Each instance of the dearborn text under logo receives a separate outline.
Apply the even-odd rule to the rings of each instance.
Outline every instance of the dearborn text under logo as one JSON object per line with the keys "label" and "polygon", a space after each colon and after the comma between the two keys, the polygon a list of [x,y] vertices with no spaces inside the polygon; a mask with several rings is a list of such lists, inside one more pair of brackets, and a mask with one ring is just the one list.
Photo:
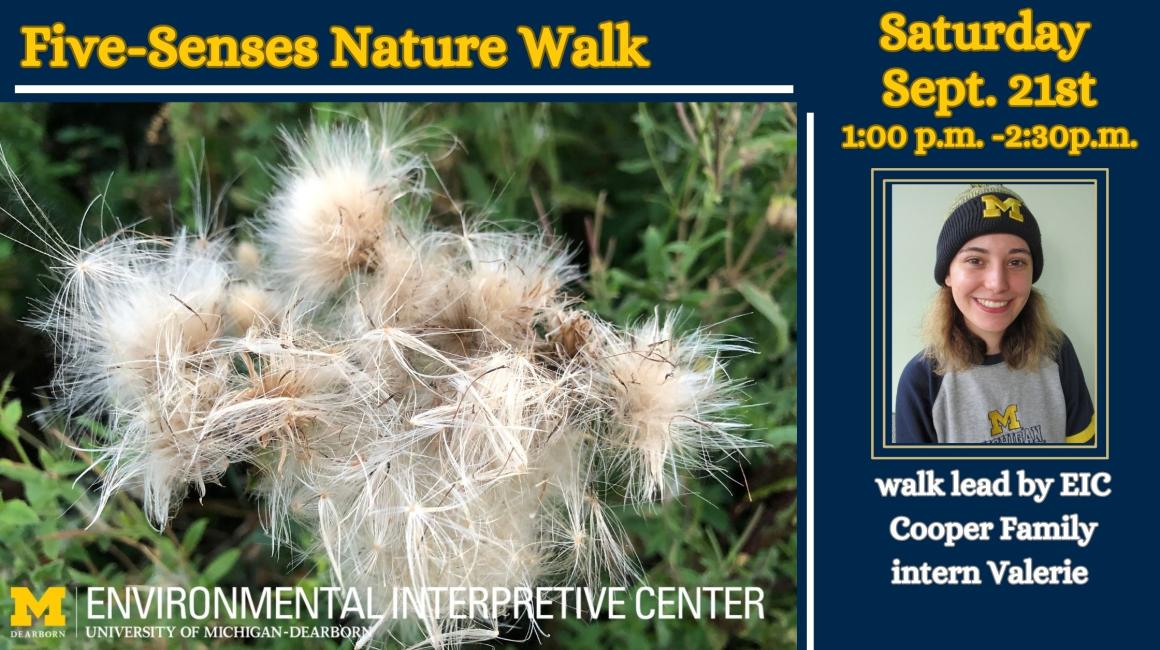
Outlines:
{"label": "dearborn text under logo", "polygon": [[33,626],[34,620],[39,619],[45,628],[66,626],[66,619],[63,613],[63,600],[68,592],[64,586],[54,586],[47,588],[39,597],[26,587],[12,586],[8,592],[13,602],[13,612],[9,618],[12,636],[61,636],[63,631],[40,630],[38,634],[30,634],[33,630],[22,630]]}

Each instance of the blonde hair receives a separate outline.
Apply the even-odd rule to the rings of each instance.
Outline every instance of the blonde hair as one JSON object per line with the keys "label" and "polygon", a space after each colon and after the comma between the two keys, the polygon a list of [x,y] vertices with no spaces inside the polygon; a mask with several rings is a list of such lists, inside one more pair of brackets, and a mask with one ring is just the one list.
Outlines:
{"label": "blonde hair", "polygon": [[[924,355],[933,361],[935,373],[963,370],[982,363],[986,354],[986,344],[982,339],[970,331],[961,312],[956,305],[950,287],[942,286],[932,301],[923,323]],[[1014,369],[1037,369],[1043,358],[1055,356],[1063,339],[1062,332],[1055,326],[1043,297],[1037,290],[1032,289],[1024,308],[1003,334],[1000,351],[1005,362]]]}

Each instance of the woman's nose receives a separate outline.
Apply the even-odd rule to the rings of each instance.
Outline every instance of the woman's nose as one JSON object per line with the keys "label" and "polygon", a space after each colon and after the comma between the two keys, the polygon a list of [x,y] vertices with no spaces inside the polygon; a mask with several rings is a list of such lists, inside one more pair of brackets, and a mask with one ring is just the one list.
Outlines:
{"label": "woman's nose", "polygon": [[985,282],[986,287],[990,290],[998,292],[1006,290],[1008,286],[1007,269],[1005,265],[995,265],[987,271]]}

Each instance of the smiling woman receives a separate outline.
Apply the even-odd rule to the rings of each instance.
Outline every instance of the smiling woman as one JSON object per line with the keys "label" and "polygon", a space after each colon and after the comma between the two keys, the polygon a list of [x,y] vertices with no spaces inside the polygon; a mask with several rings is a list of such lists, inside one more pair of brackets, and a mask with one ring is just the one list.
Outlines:
{"label": "smiling woman", "polygon": [[952,261],[943,284],[950,289],[955,305],[963,315],[968,330],[983,340],[988,354],[1000,354],[1004,333],[1021,313],[1031,293],[1033,262],[1031,252],[1023,238],[1009,234],[991,234],[974,238],[963,246]]}
{"label": "smiling woman", "polygon": [[928,310],[923,329],[924,349],[905,366],[898,382],[895,429],[895,443],[1085,443],[1094,440],[1094,409],[1079,360],[1069,339],[1051,321],[1044,298],[1033,287],[1045,268],[1039,223],[1021,196],[1002,185],[975,185],[954,199],[937,241],[934,279],[940,286]]}

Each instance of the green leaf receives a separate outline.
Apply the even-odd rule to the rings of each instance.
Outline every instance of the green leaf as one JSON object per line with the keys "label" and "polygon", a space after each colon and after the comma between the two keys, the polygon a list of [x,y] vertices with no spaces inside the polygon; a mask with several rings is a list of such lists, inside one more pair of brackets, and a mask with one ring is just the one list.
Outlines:
{"label": "green leaf", "polygon": [[105,580],[99,576],[95,576],[86,572],[70,567],[66,569],[69,577],[68,582],[80,586],[101,586],[105,584]]}
{"label": "green leaf", "polygon": [[729,530],[730,526],[730,521],[728,515],[724,510],[714,507],[709,507],[704,510],[702,514],[704,521],[717,531],[723,533]]}
{"label": "green leaf", "polygon": [[27,483],[37,481],[43,478],[41,472],[35,467],[28,465],[15,463],[8,459],[0,459],[0,475],[23,483]]}
{"label": "green leaf", "polygon": [[46,583],[51,584],[63,581],[65,574],[65,563],[61,560],[57,559],[45,564],[40,565],[31,574],[32,581],[36,583]]}
{"label": "green leaf", "polygon": [[66,481],[55,481],[46,475],[38,473],[37,479],[25,481],[25,492],[24,496],[28,504],[37,512],[51,512],[57,509],[56,497],[59,492],[67,490],[70,484]]}
{"label": "green leaf", "polygon": [[753,490],[750,497],[757,502],[771,495],[791,491],[797,489],[797,481],[796,476],[791,475],[777,480],[769,484],[758,487]]}
{"label": "green leaf", "polygon": [[21,500],[11,500],[0,504],[0,528],[18,527],[40,523],[40,517],[30,508],[28,504]]}
{"label": "green leaf", "polygon": [[701,290],[691,290],[682,293],[678,298],[680,304],[694,308],[703,303],[709,300],[711,296],[710,292]]}
{"label": "green leaf", "polygon": [[655,119],[654,120],[644,104],[640,104],[638,107],[638,111],[634,117],[634,120],[638,125],[643,134],[649,134],[657,128]]}
{"label": "green leaf", "polygon": [[639,174],[653,170],[651,160],[645,159],[637,159],[635,160],[627,160],[619,162],[617,165],[618,170],[627,174]]}
{"label": "green leaf", "polygon": [[54,560],[60,557],[62,546],[62,540],[54,537],[44,537],[41,542],[41,550],[46,557]]}
{"label": "green leaf", "polygon": [[190,526],[181,542],[182,549],[186,554],[190,554],[197,546],[203,536],[209,522],[208,518],[201,518],[196,521]]}
{"label": "green leaf", "polygon": [[764,437],[766,442],[775,447],[797,442],[797,429],[796,425],[788,425],[786,426],[776,427],[768,430]]}
{"label": "green leaf", "polygon": [[8,403],[0,413],[0,434],[2,434],[14,444],[17,444],[19,434],[17,426],[22,415],[22,408],[19,400],[13,400]]}
{"label": "green leaf", "polygon": [[42,454],[41,458],[46,470],[52,472],[56,475],[62,477],[70,477],[82,472],[91,465],[83,460],[74,460],[66,459],[45,461],[44,454]]}
{"label": "green leaf", "polygon": [[775,342],[775,348],[772,352],[775,356],[783,354],[788,346],[788,337],[789,325],[779,305],[768,292],[762,290],[747,280],[743,280],[736,285],[738,290],[750,305],[768,320],[774,326]]}
{"label": "green leaf", "polygon": [[672,634],[669,626],[662,623],[658,620],[658,621],[654,628],[656,632],[656,641],[660,647],[672,647]]}
{"label": "green leaf", "polygon": [[488,197],[492,195],[492,187],[477,166],[469,164],[465,164],[460,166],[460,173],[467,191],[465,199],[480,202],[486,201]]}
{"label": "green leaf", "polygon": [[644,252],[649,278],[655,282],[662,283],[667,279],[669,272],[668,258],[665,252],[663,239],[658,229],[653,226],[649,226],[643,235]]}
{"label": "green leaf", "polygon": [[596,193],[580,188],[567,185],[560,185],[553,188],[552,193],[552,199],[554,206],[558,209],[571,209],[591,211],[595,210],[598,198]]}
{"label": "green leaf", "polygon": [[162,563],[167,566],[175,567],[182,565],[183,554],[173,540],[167,537],[156,537],[151,541],[155,548]]}
{"label": "green leaf", "polygon": [[240,550],[236,549],[231,549],[226,551],[214,559],[206,568],[203,572],[200,581],[205,585],[212,585],[216,584],[229,573],[240,556]]}
{"label": "green leaf", "polygon": [[[681,273],[687,275],[702,253],[724,240],[728,232],[722,229],[700,240],[692,241],[678,241],[669,243],[667,249],[672,255],[679,256]],[[713,265],[706,265],[711,269]]]}

